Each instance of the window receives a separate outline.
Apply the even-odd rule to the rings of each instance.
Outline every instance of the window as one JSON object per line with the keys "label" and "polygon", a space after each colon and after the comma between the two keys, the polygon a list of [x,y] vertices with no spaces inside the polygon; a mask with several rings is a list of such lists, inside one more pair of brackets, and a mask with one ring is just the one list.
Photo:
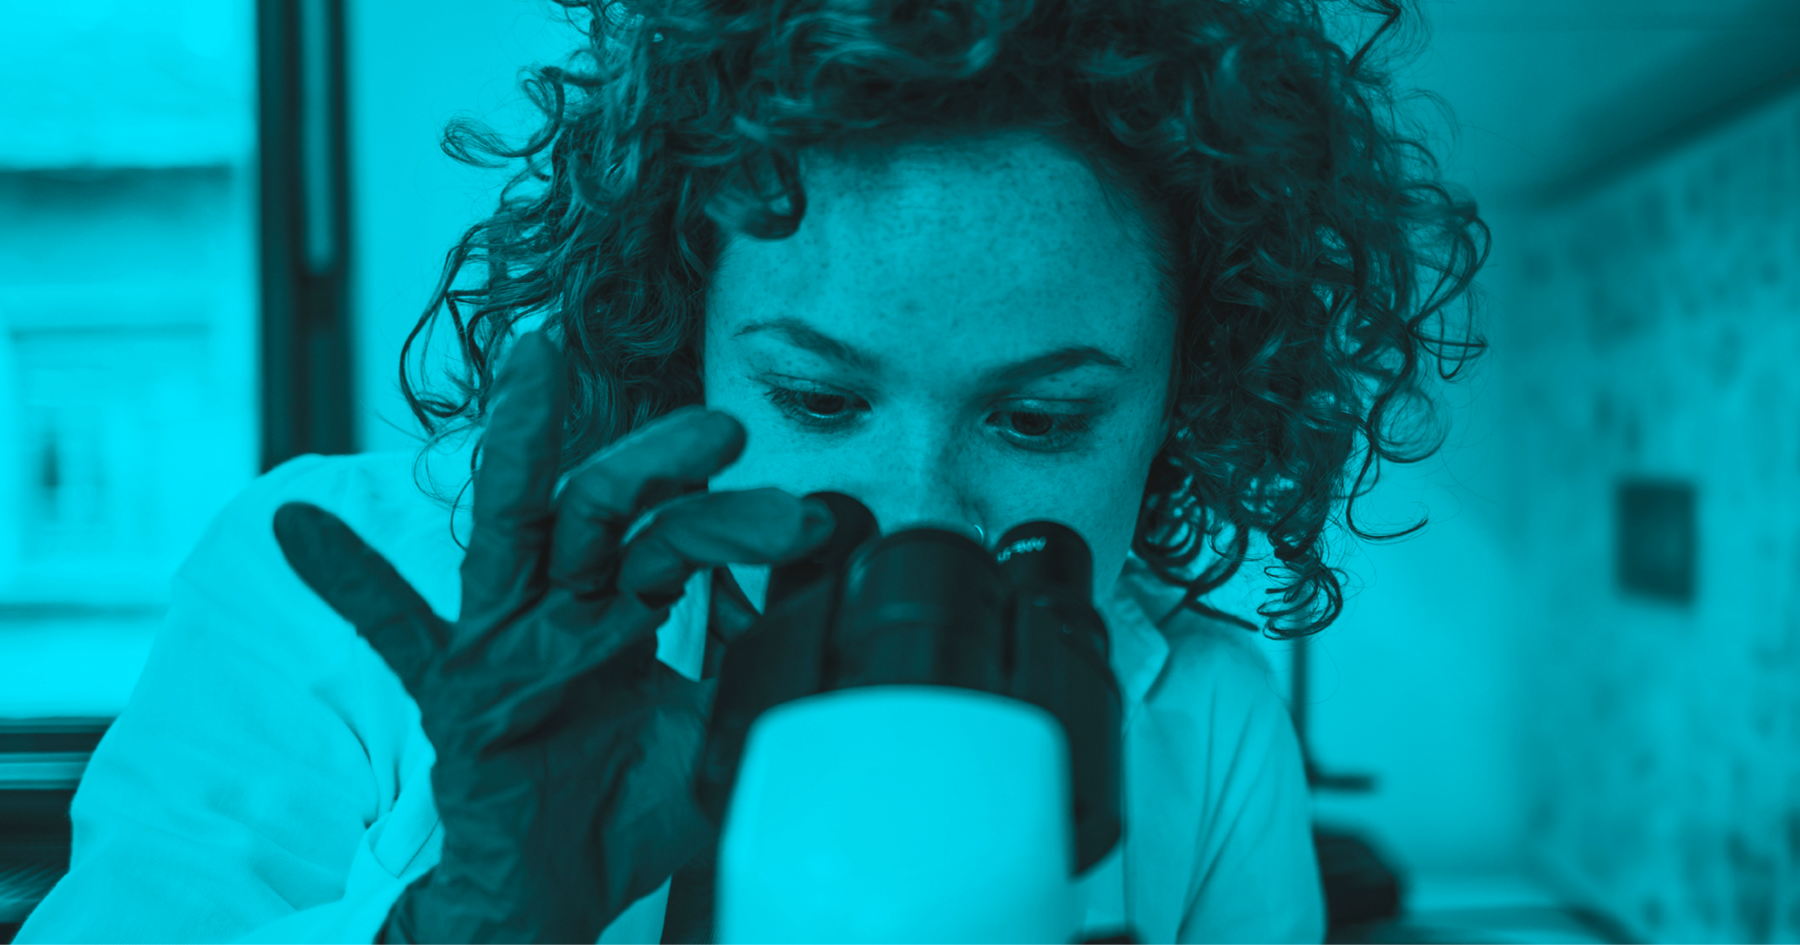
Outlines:
{"label": "window", "polygon": [[[0,190],[0,510],[0,654],[9,665],[0,689],[0,716],[113,715],[124,703],[167,600],[169,576],[220,506],[258,473],[256,9],[246,0],[183,0],[162,6],[111,2],[19,5],[0,41]],[[81,653],[82,666],[68,665],[65,653]]]}

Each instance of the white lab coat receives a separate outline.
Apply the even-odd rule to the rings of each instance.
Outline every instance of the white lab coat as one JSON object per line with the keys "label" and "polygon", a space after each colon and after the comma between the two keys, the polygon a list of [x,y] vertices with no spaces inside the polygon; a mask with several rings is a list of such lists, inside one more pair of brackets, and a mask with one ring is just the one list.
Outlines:
{"label": "white lab coat", "polygon": [[[452,537],[449,501],[428,498],[414,474],[451,498],[468,474],[467,447],[436,453],[417,471],[412,451],[294,459],[259,478],[221,512],[174,577],[171,606],[129,702],[95,750],[74,798],[72,867],[18,931],[17,942],[370,942],[404,888],[437,862],[442,838],[428,775],[434,758],[415,704],[380,657],[292,573],[272,535],[272,515],[284,501],[305,500],[335,512],[383,555],[447,619],[458,613],[461,549]],[[1110,599],[1101,602],[1124,701],[1125,831],[1121,845],[1082,878],[1085,938],[1128,926],[1141,941],[1321,942],[1324,932],[1323,901],[1310,832],[1310,803],[1295,734],[1266,662],[1244,631],[1184,611],[1160,631],[1150,621],[1170,611],[1181,593],[1159,582],[1133,556]],[[699,669],[710,580],[702,571],[659,632],[659,658],[692,678]],[[659,942],[668,883],[607,927],[600,942]],[[467,496],[457,515],[457,534],[467,539]]]}

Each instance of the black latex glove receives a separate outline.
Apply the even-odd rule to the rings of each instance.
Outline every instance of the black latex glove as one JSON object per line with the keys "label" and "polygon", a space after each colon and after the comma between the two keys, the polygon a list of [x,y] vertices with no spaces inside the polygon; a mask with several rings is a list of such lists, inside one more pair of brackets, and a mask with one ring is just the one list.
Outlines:
{"label": "black latex glove", "polygon": [[[629,436],[576,471],[560,494],[555,494],[567,385],[563,358],[552,342],[535,332],[518,340],[501,373],[473,495],[473,530],[462,568],[462,610],[454,623],[441,619],[389,564],[331,513],[293,502],[276,511],[274,532],[294,570],[387,661],[419,706],[423,728],[437,753],[431,782],[444,830],[441,862],[406,890],[382,931],[386,942],[593,942],[614,918],[716,840],[713,827],[691,798],[691,775],[703,742],[715,681],[690,682],[655,659],[655,631],[694,570],[728,563],[775,564],[805,556],[830,536],[830,516],[823,506],[776,489],[707,493],[706,480],[740,456],[747,434],[735,418],[696,407],[680,409]],[[621,548],[626,527],[662,498],[651,522]]]}

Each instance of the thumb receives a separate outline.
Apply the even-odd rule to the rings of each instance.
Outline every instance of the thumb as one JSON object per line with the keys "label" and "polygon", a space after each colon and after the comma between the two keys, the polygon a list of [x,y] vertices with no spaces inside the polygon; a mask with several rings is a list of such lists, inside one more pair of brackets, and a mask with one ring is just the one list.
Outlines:
{"label": "thumb", "polygon": [[755,627],[762,616],[745,594],[728,567],[718,566],[713,569],[706,633],[707,637],[702,664],[702,678],[711,679],[717,676],[726,650],[734,642]]}

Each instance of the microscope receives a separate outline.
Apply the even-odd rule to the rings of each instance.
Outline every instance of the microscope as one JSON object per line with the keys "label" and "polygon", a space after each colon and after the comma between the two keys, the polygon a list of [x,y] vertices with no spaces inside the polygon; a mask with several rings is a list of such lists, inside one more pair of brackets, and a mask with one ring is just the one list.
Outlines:
{"label": "microscope", "polygon": [[694,790],[699,807],[719,825],[714,929],[719,942],[1071,942],[1079,930],[1073,880],[1118,844],[1122,830],[1120,694],[1108,661],[1108,630],[1093,604],[1091,551],[1074,529],[1048,520],[1022,524],[1005,533],[994,552],[956,532],[924,527],[881,536],[872,512],[849,495],[819,492],[838,523],[832,539],[811,557],[772,569],[763,616],[726,652]]}

